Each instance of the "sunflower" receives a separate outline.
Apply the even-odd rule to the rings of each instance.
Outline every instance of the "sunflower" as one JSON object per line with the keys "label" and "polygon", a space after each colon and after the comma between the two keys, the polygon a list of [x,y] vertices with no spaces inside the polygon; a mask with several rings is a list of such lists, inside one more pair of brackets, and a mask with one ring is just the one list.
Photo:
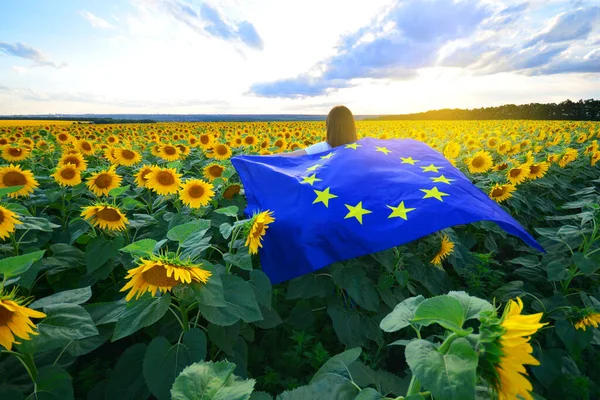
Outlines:
{"label": "sunflower", "polygon": [[225,169],[225,167],[215,163],[212,163],[203,168],[203,172],[204,176],[211,182],[217,178],[221,177]]}
{"label": "sunflower", "polygon": [[108,195],[110,191],[120,186],[121,181],[122,177],[116,174],[114,167],[97,172],[87,179],[87,184],[88,188],[98,196],[104,195]]}
{"label": "sunflower", "polygon": [[467,161],[468,168],[471,173],[483,173],[488,171],[492,168],[493,162],[491,155],[486,151],[478,151],[472,158]]}
{"label": "sunflower", "polygon": [[502,171],[508,168],[508,163],[504,162],[501,163],[496,165],[493,169],[495,171]]}
{"label": "sunflower", "polygon": [[277,147],[280,152],[282,152],[286,150],[287,146],[286,140],[282,138],[278,138],[273,145],[273,147]]}
{"label": "sunflower", "polygon": [[521,166],[514,167],[507,172],[507,178],[511,183],[515,185],[519,184],[523,182],[528,178],[530,171],[529,165],[525,164],[519,165]]}
{"label": "sunflower", "polygon": [[176,146],[179,150],[181,155],[185,156],[189,155],[190,152],[190,148],[183,144],[177,144]]}
{"label": "sunflower", "polygon": [[29,318],[43,318],[47,316],[44,313],[30,309],[23,305],[25,299],[15,299],[15,292],[7,294],[0,293],[0,345],[10,351],[13,344],[19,344],[16,338],[24,340],[31,340],[30,335],[38,335],[33,329],[37,327]]}
{"label": "sunflower", "polygon": [[156,168],[149,172],[146,176],[147,181],[145,186],[160,195],[165,195],[174,194],[178,192],[181,183],[180,179],[181,175],[173,168]]}
{"label": "sunflower", "polygon": [[84,155],[91,155],[95,152],[94,146],[90,141],[86,140],[79,140],[77,143],[76,147],[79,152]]}
{"label": "sunflower", "polygon": [[600,161],[600,151],[596,151],[592,154],[591,159],[591,166],[595,166],[598,161]]}
{"label": "sunflower", "polygon": [[52,175],[57,183],[61,186],[75,186],[81,183],[81,178],[80,171],[72,164],[65,164],[57,168],[55,173]]}
{"label": "sunflower", "polygon": [[484,370],[483,375],[489,380],[497,394],[499,400],[514,400],[519,396],[526,400],[534,400],[530,392],[534,389],[527,378],[526,365],[539,365],[538,361],[532,356],[533,348],[529,343],[531,336],[547,323],[540,323],[542,313],[530,315],[521,315],[523,304],[519,297],[516,302],[511,299],[505,308],[503,316],[499,319],[495,316],[482,316],[480,331],[484,342],[483,346],[485,350],[481,354],[479,365],[480,369]]}
{"label": "sunflower", "polygon": [[200,145],[199,139],[197,137],[193,135],[189,135],[188,138],[188,142],[191,148],[192,147],[196,147]]}
{"label": "sunflower", "polygon": [[74,139],[69,134],[65,132],[61,132],[56,136],[56,140],[62,145],[65,145],[71,142]]}
{"label": "sunflower", "polygon": [[143,165],[138,171],[135,176],[135,180],[138,187],[147,187],[147,175],[154,169],[159,167],[152,165]]}
{"label": "sunflower", "polygon": [[444,234],[441,238],[440,248],[431,261],[432,264],[437,265],[441,265],[442,261],[448,257],[453,251],[454,247],[454,243],[450,240],[448,236]]}
{"label": "sunflower", "polygon": [[541,178],[545,175],[549,168],[549,164],[546,162],[543,162],[535,164],[531,164],[529,168],[530,168],[528,178],[531,180],[533,180]]}
{"label": "sunflower", "polygon": [[126,229],[126,226],[129,222],[125,215],[118,207],[112,206],[105,203],[94,203],[96,204],[84,208],[80,215],[86,220],[90,222],[93,226],[113,231],[121,231]]}
{"label": "sunflower", "polygon": [[258,140],[255,135],[249,135],[245,137],[244,136],[243,141],[244,145],[249,146],[253,146],[257,144]]}
{"label": "sunflower", "polygon": [[118,137],[114,135],[111,135],[106,138],[107,142],[112,145],[119,143],[119,141],[120,141]]}
{"label": "sunflower", "polygon": [[168,145],[163,145],[159,147],[158,152],[158,156],[163,159],[167,161],[175,161],[179,159],[180,157],[180,151],[176,146]]}
{"label": "sunflower", "polygon": [[206,133],[202,134],[201,134],[199,138],[199,143],[202,148],[206,149],[212,146],[213,144],[213,138],[210,134]]}
{"label": "sunflower", "polygon": [[58,166],[66,165],[67,164],[71,164],[75,166],[79,171],[85,171],[87,168],[87,163],[84,159],[82,155],[78,153],[73,154],[66,154],[61,157],[58,162]]}
{"label": "sunflower", "polygon": [[600,323],[600,313],[592,312],[587,315],[581,319],[574,325],[576,329],[586,330],[588,326],[592,326],[597,329]]}
{"label": "sunflower", "polygon": [[230,158],[232,154],[231,150],[227,145],[223,144],[216,144],[213,148],[212,155],[215,159],[220,160],[225,160]]}
{"label": "sunflower", "polygon": [[490,190],[489,197],[499,203],[504,201],[512,197],[512,193],[516,190],[515,186],[511,184],[505,184],[501,185],[497,184]]}
{"label": "sunflower", "polygon": [[15,162],[22,161],[28,158],[30,154],[30,149],[26,147],[16,147],[9,145],[5,145],[2,150],[2,158],[9,162]]}
{"label": "sunflower", "polygon": [[578,153],[576,149],[571,148],[567,148],[558,161],[559,167],[563,168],[570,163],[576,160],[578,156]]}
{"label": "sunflower", "polygon": [[184,183],[179,191],[180,198],[185,205],[191,208],[198,208],[207,205],[214,196],[213,185],[202,180],[198,179],[190,179]]}
{"label": "sunflower", "polygon": [[32,172],[28,170],[23,170],[17,165],[9,164],[11,165],[0,168],[0,188],[4,188],[16,186],[24,186],[20,190],[8,194],[9,197],[15,198],[19,196],[29,196],[39,185],[34,177]]}
{"label": "sunflower", "polygon": [[489,138],[488,137],[486,144],[488,148],[493,149],[497,148],[499,144],[499,141],[497,137],[493,136]]}
{"label": "sunflower", "polygon": [[19,216],[15,213],[1,205],[0,206],[0,239],[3,239],[9,236],[11,233],[15,231],[15,225],[22,223],[19,220]]}
{"label": "sunflower", "polygon": [[460,152],[461,148],[460,144],[453,142],[449,142],[444,148],[443,153],[445,157],[449,159],[453,159],[457,158]]}
{"label": "sunflower", "polygon": [[153,256],[148,259],[141,258],[138,262],[138,266],[129,270],[126,279],[130,279],[120,291],[122,292],[129,290],[125,300],[130,301],[135,296],[136,300],[146,292],[154,294],[158,291],[162,293],[170,292],[177,284],[197,282],[207,283],[212,273],[209,271],[202,269],[200,265],[193,264],[164,256],[159,257]]}
{"label": "sunflower", "polygon": [[139,153],[133,150],[122,148],[118,148],[113,151],[114,157],[120,165],[129,166],[133,166],[141,161],[142,157]]}
{"label": "sunflower", "polygon": [[240,193],[241,187],[239,184],[232,184],[228,186],[227,187],[223,193],[223,198],[230,200],[236,195]]}
{"label": "sunflower", "polygon": [[254,215],[252,219],[249,222],[249,228],[247,234],[247,239],[245,244],[249,249],[250,254],[255,254],[258,252],[258,248],[262,246],[262,237],[266,234],[266,230],[269,224],[276,220],[272,217],[273,212],[269,211],[265,211]]}

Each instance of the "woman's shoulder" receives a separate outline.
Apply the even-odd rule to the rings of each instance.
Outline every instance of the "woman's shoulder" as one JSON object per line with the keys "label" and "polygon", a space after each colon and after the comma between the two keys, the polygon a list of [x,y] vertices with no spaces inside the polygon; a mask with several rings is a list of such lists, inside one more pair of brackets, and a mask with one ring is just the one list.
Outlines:
{"label": "woman's shoulder", "polygon": [[315,154],[326,151],[331,149],[331,147],[328,142],[324,141],[323,142],[319,142],[312,145],[304,149],[307,154],[312,155],[310,154]]}

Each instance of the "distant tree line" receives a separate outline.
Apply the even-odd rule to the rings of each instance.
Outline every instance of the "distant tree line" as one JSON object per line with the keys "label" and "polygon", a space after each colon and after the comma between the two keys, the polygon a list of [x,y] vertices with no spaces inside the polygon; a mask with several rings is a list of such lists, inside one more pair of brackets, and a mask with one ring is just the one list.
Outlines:
{"label": "distant tree line", "polygon": [[509,104],[496,107],[489,107],[473,109],[443,109],[411,114],[393,115],[385,115],[375,118],[379,120],[475,120],[510,119],[545,120],[579,120],[600,121],[600,100],[588,99],[575,102],[568,100],[558,103],[550,103],[546,104],[534,103],[519,105]]}
{"label": "distant tree line", "polygon": [[116,124],[139,123],[155,123],[156,121],[148,119],[127,119],[109,118],[87,117],[83,118],[75,117],[63,117],[41,116],[0,116],[0,120],[21,120],[25,121],[30,120],[67,121],[72,121],[76,123],[106,124]]}

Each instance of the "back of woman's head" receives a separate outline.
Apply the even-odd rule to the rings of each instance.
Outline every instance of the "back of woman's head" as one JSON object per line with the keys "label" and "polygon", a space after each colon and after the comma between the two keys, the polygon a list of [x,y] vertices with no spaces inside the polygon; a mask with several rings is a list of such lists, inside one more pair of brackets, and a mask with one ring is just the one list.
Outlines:
{"label": "back of woman's head", "polygon": [[355,123],[353,115],[347,107],[343,106],[337,106],[332,108],[327,117],[326,123],[327,131],[327,141],[331,147],[335,147],[357,141]]}

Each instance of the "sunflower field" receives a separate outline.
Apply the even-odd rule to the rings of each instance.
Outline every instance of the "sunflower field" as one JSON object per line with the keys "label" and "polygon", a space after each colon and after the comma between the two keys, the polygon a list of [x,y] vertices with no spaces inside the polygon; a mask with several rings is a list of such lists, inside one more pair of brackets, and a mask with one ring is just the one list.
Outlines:
{"label": "sunflower field", "polygon": [[333,265],[275,286],[261,270],[258,248],[277,216],[268,211],[246,216],[244,189],[229,159],[238,154],[274,154],[302,148],[325,139],[325,122],[177,123],[104,125],[84,124],[0,124],[0,400],[24,399],[155,400],[230,399],[268,400],[339,399],[345,400],[586,399],[600,399],[600,274],[600,124],[591,122],[523,121],[357,121],[358,137],[419,139],[440,152],[529,231],[547,251],[541,254],[487,221],[454,227],[399,247]]}

